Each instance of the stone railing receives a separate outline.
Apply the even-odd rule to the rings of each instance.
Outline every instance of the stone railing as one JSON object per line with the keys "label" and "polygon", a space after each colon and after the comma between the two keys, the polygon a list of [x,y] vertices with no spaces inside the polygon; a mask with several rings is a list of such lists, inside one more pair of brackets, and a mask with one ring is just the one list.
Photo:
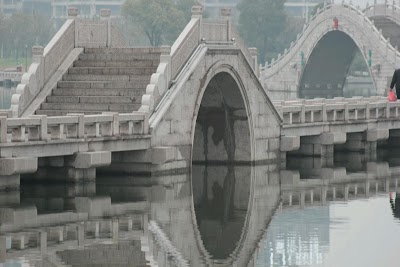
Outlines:
{"label": "stone railing", "polygon": [[170,56],[171,58],[171,78],[174,79],[179,73],[183,67],[185,63],[199,44],[200,40],[201,26],[201,18],[194,15],[193,17],[171,48]]}
{"label": "stone railing", "polygon": [[366,7],[363,11],[365,15],[369,17],[378,16],[384,16],[389,17],[393,19],[398,22],[400,21],[400,18],[398,17],[400,13],[400,6],[396,5],[394,2],[391,4],[387,3],[387,0],[385,4],[379,4],[368,6],[368,2]]}
{"label": "stone railing", "polygon": [[29,117],[19,118],[14,118],[0,117],[0,143],[16,143],[38,141],[42,141],[80,139],[87,139],[111,137],[138,135],[145,135],[149,133],[148,117],[146,113],[136,112],[124,114],[112,113],[106,113],[97,115],[69,114],[67,116],[49,117],[45,115],[34,115]]}
{"label": "stone railing", "polygon": [[[112,47],[112,36],[117,36],[116,32],[112,35],[112,31],[117,31],[117,29],[111,25],[109,10],[101,10],[101,20],[91,20],[78,18],[78,10],[75,8],[70,8],[68,11],[69,18],[52,39],[45,47],[32,47],[33,62],[27,73],[23,74],[21,81],[16,90],[16,94],[12,95],[11,108],[14,117],[20,117],[23,113],[36,97],[52,79],[51,79],[57,72],[61,65],[71,53],[74,48],[103,47]],[[116,41],[116,45],[120,45],[122,41],[119,36]],[[61,77],[62,73],[57,76]]]}
{"label": "stone railing", "polygon": [[[267,62],[261,69],[265,78],[270,77],[280,71],[284,67],[292,62],[295,57],[299,56],[300,49],[304,46],[306,42],[310,42],[310,37],[316,28],[321,27],[326,27],[324,22],[329,21],[329,24],[335,16],[344,16],[349,18],[353,22],[361,28],[368,30],[371,36],[369,41],[373,42],[378,51],[392,64],[396,65],[399,60],[400,54],[395,47],[391,45],[389,40],[385,39],[381,31],[376,28],[373,23],[368,17],[368,16],[359,9],[351,5],[347,4],[336,5],[332,4],[328,4],[321,9],[319,9],[315,15],[311,17],[307,24],[304,25],[303,30],[297,37],[295,41],[291,43],[289,48],[284,51],[283,55],[280,54],[277,59],[273,59],[270,63]],[[333,29],[331,28],[326,28],[317,36],[313,36],[313,39],[319,40],[324,35]],[[338,27],[341,30],[347,31],[340,26]],[[307,55],[306,54],[305,59],[306,61]]]}
{"label": "stone railing", "polygon": [[5,81],[3,80],[9,79],[13,81],[21,81],[21,76],[22,78],[23,73],[19,72],[12,72],[4,71],[0,71],[0,81]]}
{"label": "stone railing", "polygon": [[400,119],[400,102],[388,102],[385,97],[374,96],[367,98],[360,97],[346,98],[340,97],[332,99],[315,99],[307,100],[303,99],[290,101],[274,101],[275,106],[282,116],[284,125],[290,125],[310,123],[348,122],[357,121],[375,120],[380,119]]}
{"label": "stone railing", "polygon": [[143,112],[147,112],[151,115],[168,91],[171,85],[178,79],[179,75],[201,43],[212,45],[237,45],[241,50],[247,60],[254,71],[257,71],[256,54],[256,50],[249,50],[244,43],[237,32],[233,29],[230,16],[232,10],[225,8],[221,9],[221,18],[210,20],[203,19],[203,11],[201,6],[194,6],[192,9],[192,18],[170,49],[169,55],[166,48],[160,59],[160,63],[156,73],[152,75],[150,83],[147,87],[146,93],[142,98],[142,104],[139,111]]}
{"label": "stone railing", "polygon": [[33,61],[27,73],[23,74],[21,82],[17,87],[16,92],[12,97],[11,104],[11,108],[15,117],[20,116],[22,113],[38,94],[50,78],[69,54],[73,49],[75,45],[75,21],[72,19],[68,19],[58,32],[44,49],[41,47],[32,47],[32,53]]}

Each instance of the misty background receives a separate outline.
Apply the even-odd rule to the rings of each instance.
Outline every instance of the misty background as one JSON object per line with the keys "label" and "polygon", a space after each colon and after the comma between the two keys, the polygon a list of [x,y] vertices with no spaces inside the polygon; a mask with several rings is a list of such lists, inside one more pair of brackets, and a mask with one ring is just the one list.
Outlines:
{"label": "misty background", "polygon": [[[190,19],[192,6],[200,2],[205,8],[205,17],[211,17],[218,16],[220,7],[233,7],[233,20],[239,30],[241,35],[249,47],[257,47],[259,54],[259,63],[263,65],[284,51],[302,30],[307,18],[313,15],[318,7],[323,5],[324,0],[213,0],[92,0],[84,1],[62,0],[0,0],[0,70],[15,68],[19,65],[23,70],[30,64],[32,46],[38,45],[45,46],[67,19],[67,13],[68,7],[78,7],[81,17],[99,19],[99,11],[104,8],[111,9],[113,22],[127,38],[129,45],[134,46],[153,45],[151,46],[171,45]],[[351,71],[366,71],[365,64],[360,56],[356,55]],[[365,8],[367,1],[363,0],[352,0],[353,4]],[[332,1],[326,0],[327,4]],[[339,4],[339,0],[334,1]]]}

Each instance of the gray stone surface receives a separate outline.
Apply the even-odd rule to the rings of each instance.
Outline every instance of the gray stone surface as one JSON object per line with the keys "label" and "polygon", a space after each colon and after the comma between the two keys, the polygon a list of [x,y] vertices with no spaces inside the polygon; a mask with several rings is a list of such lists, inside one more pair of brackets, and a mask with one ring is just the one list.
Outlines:
{"label": "gray stone surface", "polygon": [[29,173],[33,173],[37,170],[38,166],[38,159],[36,158],[21,157],[17,158],[0,158],[0,175],[6,176],[7,175],[11,175]]}
{"label": "gray stone surface", "polygon": [[72,158],[67,159],[67,165],[74,167],[78,169],[84,169],[98,167],[107,166],[111,164],[111,152],[109,151],[99,151],[97,152],[86,152],[78,153],[71,157]]}

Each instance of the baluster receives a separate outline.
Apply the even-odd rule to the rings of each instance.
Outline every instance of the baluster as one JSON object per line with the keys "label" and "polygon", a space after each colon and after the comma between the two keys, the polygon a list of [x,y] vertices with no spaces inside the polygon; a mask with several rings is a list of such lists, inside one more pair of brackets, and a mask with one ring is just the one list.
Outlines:
{"label": "baluster", "polygon": [[48,126],[50,132],[50,136],[52,140],[61,140],[65,139],[64,130],[64,124],[60,123],[61,124]]}
{"label": "baluster", "polygon": [[85,125],[87,137],[100,137],[100,124],[97,122],[93,122],[95,123],[92,123]]}
{"label": "baluster", "polygon": [[26,138],[25,135],[25,130],[26,130],[25,126],[22,125],[12,129],[12,142],[24,142]]}

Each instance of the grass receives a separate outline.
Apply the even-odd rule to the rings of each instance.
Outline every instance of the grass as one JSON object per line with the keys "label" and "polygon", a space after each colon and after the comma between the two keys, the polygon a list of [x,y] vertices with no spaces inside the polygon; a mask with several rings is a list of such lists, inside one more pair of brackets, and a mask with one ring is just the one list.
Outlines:
{"label": "grass", "polygon": [[[15,58],[0,58],[0,70],[3,69],[10,68],[14,68],[17,66],[17,62]],[[18,62],[23,68],[24,70],[25,68],[25,58],[19,58]],[[32,62],[32,58],[30,57],[28,57],[27,61],[28,67]]]}

